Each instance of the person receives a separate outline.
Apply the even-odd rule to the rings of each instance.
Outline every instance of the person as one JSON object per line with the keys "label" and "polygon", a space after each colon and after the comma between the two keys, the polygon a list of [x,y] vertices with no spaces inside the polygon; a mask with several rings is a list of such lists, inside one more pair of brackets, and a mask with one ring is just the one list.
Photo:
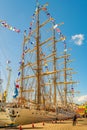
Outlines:
{"label": "person", "polygon": [[76,113],[73,117],[73,126],[75,126],[77,121],[77,117]]}

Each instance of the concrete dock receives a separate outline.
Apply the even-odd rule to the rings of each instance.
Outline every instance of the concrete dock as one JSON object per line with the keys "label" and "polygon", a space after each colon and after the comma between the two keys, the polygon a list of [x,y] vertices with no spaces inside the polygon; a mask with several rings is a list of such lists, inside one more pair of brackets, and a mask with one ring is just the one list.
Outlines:
{"label": "concrete dock", "polygon": [[73,126],[72,124],[72,120],[59,121],[55,122],[55,121],[50,122],[46,122],[36,123],[25,125],[21,125],[17,127],[13,128],[10,127],[6,128],[0,128],[0,130],[18,130],[16,129],[21,130],[33,130],[31,129],[36,130],[87,130],[87,118],[82,118],[78,119],[76,126]]}

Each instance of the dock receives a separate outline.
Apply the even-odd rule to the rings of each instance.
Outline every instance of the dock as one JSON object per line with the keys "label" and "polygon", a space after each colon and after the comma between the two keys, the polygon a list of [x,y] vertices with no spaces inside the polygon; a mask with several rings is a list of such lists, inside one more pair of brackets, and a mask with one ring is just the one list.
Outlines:
{"label": "dock", "polygon": [[87,130],[87,118],[79,118],[77,121],[77,122],[76,126],[73,126],[72,124],[72,120],[57,121],[57,122],[54,121],[50,122],[46,122],[36,123],[25,125],[21,125],[17,127],[14,128],[10,127],[4,128],[0,128],[0,130]]}

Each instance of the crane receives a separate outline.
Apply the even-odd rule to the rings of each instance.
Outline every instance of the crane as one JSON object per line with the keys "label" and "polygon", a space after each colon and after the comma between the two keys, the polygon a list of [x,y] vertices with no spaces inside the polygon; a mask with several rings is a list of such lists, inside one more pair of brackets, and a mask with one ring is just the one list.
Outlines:
{"label": "crane", "polygon": [[[8,93],[8,89],[10,85],[10,81],[11,73],[11,69],[8,65],[7,69],[8,71],[8,79],[6,89],[3,94],[3,100],[2,98],[3,102],[6,102],[7,95]],[[6,21],[0,19],[0,26],[4,27],[14,32],[19,33],[20,33],[20,29],[18,29],[15,27],[13,27],[6,22]],[[8,64],[9,64],[9,63],[8,62]]]}
{"label": "crane", "polygon": [[8,72],[8,77],[7,81],[6,90],[4,92],[4,102],[6,102],[8,95],[8,90],[10,85],[11,73],[12,70],[10,66],[6,66],[8,67],[6,68]]}

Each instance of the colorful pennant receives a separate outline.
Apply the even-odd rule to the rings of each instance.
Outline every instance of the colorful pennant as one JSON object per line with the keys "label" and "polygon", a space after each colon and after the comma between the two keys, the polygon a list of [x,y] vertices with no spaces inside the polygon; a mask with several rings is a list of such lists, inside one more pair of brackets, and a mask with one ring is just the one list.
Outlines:
{"label": "colorful pennant", "polygon": [[15,32],[20,33],[20,30],[15,28],[16,27],[13,27],[10,25],[5,22],[7,21],[0,20],[0,25],[10,30]]}

